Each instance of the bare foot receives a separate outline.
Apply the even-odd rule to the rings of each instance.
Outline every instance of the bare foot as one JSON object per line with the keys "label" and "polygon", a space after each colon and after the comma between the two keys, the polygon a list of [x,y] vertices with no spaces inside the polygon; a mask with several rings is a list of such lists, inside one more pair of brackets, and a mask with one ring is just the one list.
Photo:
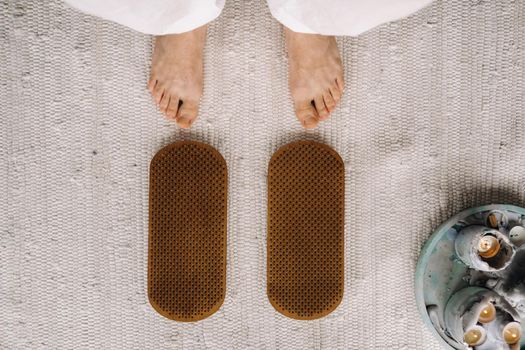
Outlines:
{"label": "bare foot", "polygon": [[315,128],[320,121],[328,119],[331,113],[335,108],[341,97],[344,88],[343,69],[337,44],[334,37],[314,34],[306,34],[294,32],[284,27],[289,61],[289,85],[295,108],[296,115],[305,128]]}
{"label": "bare foot", "polygon": [[190,127],[197,117],[199,106],[199,102],[203,89],[203,51],[206,39],[207,28],[204,26],[185,33],[160,36],[156,37],[155,46],[152,60],[151,75],[147,86],[160,109],[168,119],[175,119],[180,127],[186,128]]}

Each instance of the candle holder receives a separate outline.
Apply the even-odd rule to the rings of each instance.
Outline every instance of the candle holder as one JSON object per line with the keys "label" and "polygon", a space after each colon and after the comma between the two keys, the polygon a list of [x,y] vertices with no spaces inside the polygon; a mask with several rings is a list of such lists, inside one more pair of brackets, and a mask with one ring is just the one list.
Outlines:
{"label": "candle holder", "polygon": [[416,270],[415,284],[417,305],[424,322],[447,349],[504,350],[512,350],[525,349],[525,339],[521,336],[524,331],[525,309],[525,208],[508,205],[489,205],[466,210],[456,215],[441,225],[426,243],[421,253]]}
{"label": "candle holder", "polygon": [[[512,343],[507,343],[504,336],[504,330],[507,325],[518,324],[521,328],[519,315],[515,308],[509,304],[507,300],[497,293],[487,288],[475,287],[468,287],[458,291],[452,295],[445,307],[444,316],[445,328],[447,332],[457,343],[464,343],[464,348],[473,347],[480,350],[487,349],[513,349],[508,345],[513,345],[521,340],[521,335],[516,332],[509,331],[506,339]],[[508,339],[513,339],[514,334],[517,339],[509,340]]]}
{"label": "candle holder", "polygon": [[495,272],[503,270],[509,266],[513,259],[515,254],[515,248],[508,236],[495,229],[490,228],[478,225],[471,225],[462,229],[457,236],[455,242],[455,251],[457,255],[466,265],[475,270],[489,272]]}

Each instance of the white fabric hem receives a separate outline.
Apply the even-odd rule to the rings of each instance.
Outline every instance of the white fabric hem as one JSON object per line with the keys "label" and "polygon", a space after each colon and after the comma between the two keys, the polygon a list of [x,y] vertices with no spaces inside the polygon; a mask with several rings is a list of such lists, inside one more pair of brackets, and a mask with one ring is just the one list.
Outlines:
{"label": "white fabric hem", "polygon": [[216,5],[200,6],[199,11],[190,11],[190,13],[182,18],[179,18],[170,24],[160,25],[155,19],[146,20],[138,13],[132,11],[120,12],[108,12],[102,8],[98,12],[88,1],[82,0],[63,0],[69,5],[74,8],[87,14],[99,17],[125,26],[142,33],[152,35],[158,35],[177,34],[187,32],[202,26],[216,19],[222,12],[224,1],[218,1]]}
{"label": "white fabric hem", "polygon": [[[272,0],[268,0],[268,4],[273,17],[283,25],[295,32],[310,34],[315,34],[341,36],[357,36],[366,32],[380,25],[401,19],[410,15],[422,9],[430,4],[434,0],[408,0],[404,2],[403,6],[399,6],[399,2],[388,0],[381,4],[374,5],[379,10],[371,15],[369,9],[361,8],[359,1],[354,1],[346,4],[346,8],[341,9],[342,13],[346,16],[344,25],[339,21],[331,21],[328,17],[325,22],[319,21],[316,23],[311,20],[317,16],[305,16],[305,13],[295,13],[292,8],[288,8],[286,2],[281,1],[275,5]],[[305,7],[309,4],[305,2]],[[319,16],[323,16],[322,12]]]}
{"label": "white fabric hem", "polygon": [[321,33],[317,33],[313,30],[297,20],[292,16],[282,9],[275,9],[269,5],[272,16],[284,26],[291,30],[295,32],[301,33],[312,34],[323,34]]}
{"label": "white fabric hem", "polygon": [[209,23],[216,19],[220,15],[222,11],[222,7],[215,7],[208,12],[199,14],[194,13],[190,16],[184,18],[175,23],[164,30],[159,32],[151,32],[147,34],[159,35],[174,34],[187,32],[200,27]]}

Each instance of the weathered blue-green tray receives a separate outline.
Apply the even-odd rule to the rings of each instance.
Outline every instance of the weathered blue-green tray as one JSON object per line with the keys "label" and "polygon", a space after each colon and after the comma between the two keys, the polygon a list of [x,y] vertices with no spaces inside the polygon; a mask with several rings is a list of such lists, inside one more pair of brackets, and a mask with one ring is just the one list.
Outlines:
{"label": "weathered blue-green tray", "polygon": [[[518,206],[494,204],[468,209],[461,212],[439,226],[426,243],[420,255],[416,270],[415,280],[416,302],[421,315],[425,323],[446,349],[465,349],[464,345],[458,343],[448,335],[444,329],[444,310],[447,302],[453,293],[459,290],[472,285],[474,279],[465,277],[472,271],[456,256],[454,245],[457,234],[464,226],[483,222],[483,214],[493,210],[506,211],[518,214],[525,218],[525,209]],[[525,310],[517,308],[521,318],[525,318]],[[521,350],[525,349],[525,339],[522,339]]]}

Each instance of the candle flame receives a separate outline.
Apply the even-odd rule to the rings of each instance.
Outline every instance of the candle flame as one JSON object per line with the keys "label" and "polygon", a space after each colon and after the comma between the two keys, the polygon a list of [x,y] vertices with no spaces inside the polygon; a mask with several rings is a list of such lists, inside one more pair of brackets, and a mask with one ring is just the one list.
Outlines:
{"label": "candle flame", "polygon": [[492,322],[496,317],[496,310],[495,306],[491,303],[488,303],[487,306],[482,309],[479,316],[479,322],[484,324],[487,323]]}

